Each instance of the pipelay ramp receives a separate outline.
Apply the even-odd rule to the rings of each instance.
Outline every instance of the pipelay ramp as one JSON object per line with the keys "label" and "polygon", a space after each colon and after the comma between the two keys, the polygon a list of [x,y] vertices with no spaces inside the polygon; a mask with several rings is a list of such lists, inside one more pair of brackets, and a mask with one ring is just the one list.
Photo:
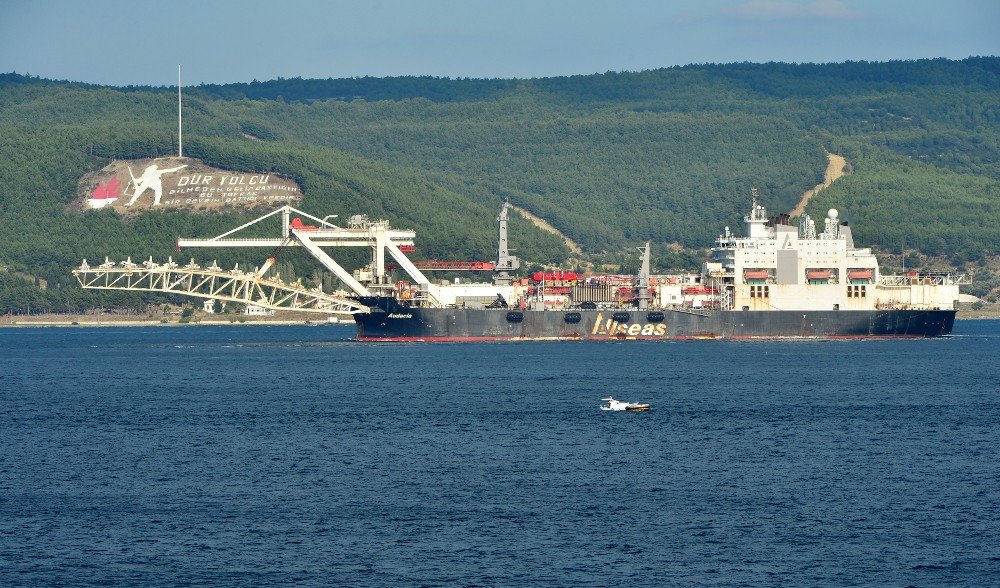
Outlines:
{"label": "pipelay ramp", "polygon": [[[386,221],[368,221],[367,217],[352,217],[346,228],[329,222],[331,215],[322,219],[286,205],[220,235],[207,239],[177,239],[177,249],[197,247],[208,248],[256,247],[277,250],[284,247],[303,247],[327,269],[336,275],[352,292],[325,293],[321,290],[264,276],[275,260],[271,258],[262,266],[250,272],[240,270],[238,266],[225,271],[215,263],[203,268],[193,261],[183,267],[172,260],[159,264],[150,259],[141,263],[133,263],[131,259],[118,263],[108,260],[97,266],[90,266],[86,260],[73,273],[82,288],[93,289],[159,292],[248,304],[276,310],[293,310],[330,314],[335,313],[352,314],[369,310],[354,297],[372,296],[371,285],[383,287],[386,280],[386,252],[414,280],[423,298],[438,299],[438,291],[403,252],[401,248],[413,248],[414,231],[391,229]],[[323,247],[368,247],[373,255],[371,283],[367,286],[360,282],[325,251]],[[278,235],[261,236],[263,226],[246,230],[271,217],[280,218],[281,226]],[[307,219],[316,225],[306,225],[302,219]]]}
{"label": "pipelay ramp", "polygon": [[330,314],[351,314],[367,310],[363,305],[343,295],[326,293],[314,288],[307,288],[300,283],[284,283],[279,277],[266,278],[262,275],[267,267],[250,272],[241,271],[238,267],[226,271],[214,263],[204,269],[193,261],[182,267],[171,259],[160,265],[150,259],[140,264],[133,263],[130,258],[118,264],[107,259],[100,265],[92,267],[85,261],[73,273],[81,287],[89,289],[160,292],[251,305],[278,310],[290,310]]}

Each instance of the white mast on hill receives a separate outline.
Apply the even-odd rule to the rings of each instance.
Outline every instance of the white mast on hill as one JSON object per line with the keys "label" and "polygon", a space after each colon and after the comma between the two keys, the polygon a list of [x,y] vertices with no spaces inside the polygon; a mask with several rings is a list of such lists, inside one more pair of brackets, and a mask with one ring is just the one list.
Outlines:
{"label": "white mast on hill", "polygon": [[182,106],[181,83],[181,65],[178,65],[178,156],[179,158],[183,157],[182,136]]}

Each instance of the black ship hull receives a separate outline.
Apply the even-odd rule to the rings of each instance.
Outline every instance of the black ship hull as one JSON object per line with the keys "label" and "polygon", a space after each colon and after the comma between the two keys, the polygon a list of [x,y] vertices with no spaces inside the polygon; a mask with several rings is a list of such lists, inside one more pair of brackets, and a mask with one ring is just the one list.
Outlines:
{"label": "black ship hull", "polygon": [[362,298],[372,312],[356,314],[357,339],[364,341],[477,341],[510,340],[666,340],[709,338],[734,339],[767,338],[873,338],[936,337],[951,334],[956,310],[739,311],[662,309],[572,309],[557,311],[545,310],[435,308],[414,308],[400,304],[393,298]]}

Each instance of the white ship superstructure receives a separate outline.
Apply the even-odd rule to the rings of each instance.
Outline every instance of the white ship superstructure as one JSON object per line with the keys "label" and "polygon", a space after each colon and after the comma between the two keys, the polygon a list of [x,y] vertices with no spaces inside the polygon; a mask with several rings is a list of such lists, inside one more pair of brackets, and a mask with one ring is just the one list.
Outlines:
{"label": "white ship superstructure", "polygon": [[849,223],[841,221],[837,210],[829,209],[821,234],[817,234],[814,221],[807,216],[802,216],[798,227],[791,225],[787,215],[768,216],[754,191],[751,212],[744,218],[746,237],[735,237],[727,226],[712,250],[712,260],[703,265],[703,277],[706,285],[718,294],[723,310],[867,310],[903,308],[917,310],[941,310],[957,308],[959,285],[965,277],[946,273],[891,275],[881,275],[876,257],[869,248],[855,248]]}

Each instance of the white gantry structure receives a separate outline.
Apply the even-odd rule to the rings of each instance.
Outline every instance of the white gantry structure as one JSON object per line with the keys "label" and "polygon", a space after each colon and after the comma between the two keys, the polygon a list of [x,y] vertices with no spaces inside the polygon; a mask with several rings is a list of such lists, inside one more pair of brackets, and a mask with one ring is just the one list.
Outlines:
{"label": "white gantry structure", "polygon": [[[386,220],[370,221],[366,215],[355,215],[349,218],[347,227],[340,227],[329,221],[337,215],[330,215],[322,219],[286,205],[220,235],[207,239],[177,239],[177,249],[193,248],[244,247],[277,249],[285,247],[303,247],[318,261],[341,280],[356,297],[377,296],[381,291],[395,288],[386,269],[386,253],[413,279],[415,296],[435,304],[445,303],[439,286],[435,286],[404,253],[402,249],[413,250],[415,231],[392,229]],[[355,277],[323,249],[328,248],[361,247],[370,249],[371,263]],[[273,236],[249,236],[254,226],[269,218],[281,215],[280,234]],[[317,223],[310,226],[307,221]]]}

